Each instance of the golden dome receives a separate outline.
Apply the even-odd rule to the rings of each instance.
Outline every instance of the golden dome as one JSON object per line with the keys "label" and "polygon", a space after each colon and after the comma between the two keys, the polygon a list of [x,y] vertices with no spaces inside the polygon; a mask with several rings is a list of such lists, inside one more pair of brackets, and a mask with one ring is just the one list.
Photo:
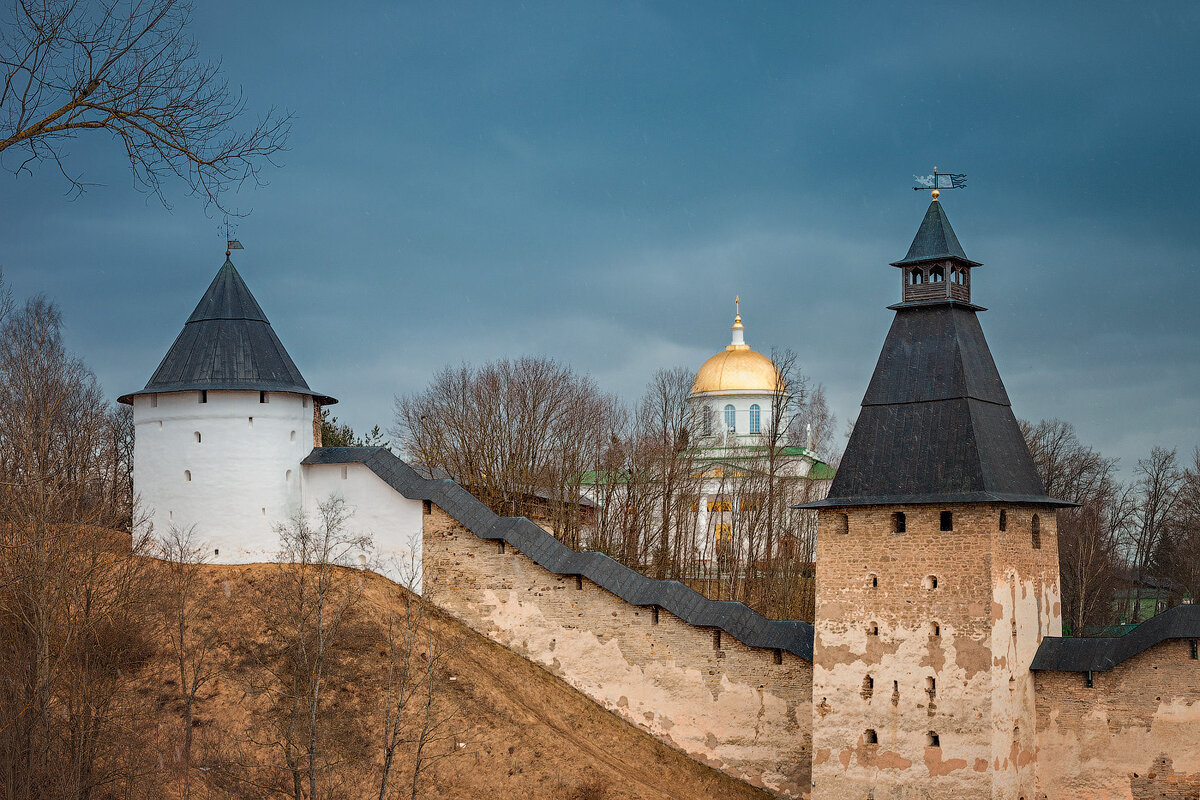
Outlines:
{"label": "golden dome", "polygon": [[743,345],[744,349],[733,349],[735,345],[729,345],[726,350],[710,357],[697,372],[692,389],[693,394],[712,393],[774,392],[778,386],[779,372],[770,358]]}
{"label": "golden dome", "polygon": [[780,374],[776,366],[770,358],[754,351],[744,341],[744,329],[739,312],[732,328],[734,341],[722,351],[712,356],[702,365],[693,382],[692,395],[713,393],[730,394],[750,392],[774,392],[780,384]]}

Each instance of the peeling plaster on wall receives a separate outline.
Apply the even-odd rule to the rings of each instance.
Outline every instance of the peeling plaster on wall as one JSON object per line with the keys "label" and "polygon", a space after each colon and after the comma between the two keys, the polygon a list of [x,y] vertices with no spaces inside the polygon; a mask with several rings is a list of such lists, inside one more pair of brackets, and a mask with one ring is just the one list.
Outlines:
{"label": "peeling plaster on wall", "polygon": [[[1050,611],[1057,599],[1056,551],[1051,543],[1035,551],[1027,532],[1033,510],[1007,505],[1008,532],[998,532],[998,505],[863,507],[844,511],[851,516],[850,533],[843,533],[835,512],[822,512],[818,533],[817,616],[814,647],[813,694],[823,700],[816,710],[813,749],[831,756],[814,758],[814,798],[875,797],[1032,797],[1034,709],[1029,665],[1042,633],[1056,628]],[[1043,541],[1054,542],[1053,514],[1041,510]],[[892,533],[892,513],[901,509],[908,516],[905,534]],[[954,531],[941,531],[939,515],[942,510],[953,511]],[[868,696],[863,688],[864,674],[873,676],[875,688]],[[879,744],[864,745],[863,733],[874,730]],[[879,636],[868,635],[868,623],[879,624]],[[932,622],[938,622],[940,636],[931,635]],[[877,587],[863,577],[876,574]],[[936,732],[939,747],[927,744]]]}
{"label": "peeling plaster on wall", "polygon": [[1038,758],[1037,777],[1039,797],[1108,798],[1200,798],[1200,662],[1190,658],[1190,643],[1185,640],[1171,640],[1159,644],[1108,671],[1093,673],[1093,688],[1086,687],[1084,674],[1069,672],[1036,672],[1037,742]]}
{"label": "peeling plaster on wall", "polygon": [[773,651],[745,647],[725,633],[720,651],[714,650],[711,630],[689,626],[662,608],[655,626],[651,609],[634,607],[585,579],[580,591],[572,578],[550,574],[510,546],[502,555],[495,543],[479,539],[435,507],[425,518],[426,589],[440,606],[470,626],[543,667],[636,726],[703,762],[786,797],[807,797],[810,780],[811,665],[788,652],[783,654],[783,664],[775,664]]}

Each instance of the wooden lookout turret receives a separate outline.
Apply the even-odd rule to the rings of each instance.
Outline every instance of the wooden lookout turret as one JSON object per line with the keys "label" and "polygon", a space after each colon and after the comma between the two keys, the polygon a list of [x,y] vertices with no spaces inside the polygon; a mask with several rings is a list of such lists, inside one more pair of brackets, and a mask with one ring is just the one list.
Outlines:
{"label": "wooden lookout turret", "polygon": [[982,265],[967,258],[950,224],[941,204],[936,198],[931,203],[905,258],[892,264],[902,270],[902,304],[944,300],[954,300],[970,304],[971,269]]}

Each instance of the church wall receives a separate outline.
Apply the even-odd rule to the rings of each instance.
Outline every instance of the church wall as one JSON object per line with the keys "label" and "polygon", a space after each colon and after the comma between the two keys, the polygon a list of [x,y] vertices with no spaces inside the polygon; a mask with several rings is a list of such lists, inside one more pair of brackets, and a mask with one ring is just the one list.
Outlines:
{"label": "church wall", "polygon": [[1200,796],[1200,660],[1192,660],[1190,640],[1167,640],[1106,671],[1092,673],[1093,687],[1086,687],[1086,673],[1045,671],[1035,672],[1038,764],[1037,771],[1038,799],[1069,797],[1090,800],[1138,799],[1191,800]]}
{"label": "church wall", "polygon": [[134,486],[158,530],[195,525],[200,539],[214,549],[210,556],[215,563],[246,563],[273,559],[278,546],[274,526],[292,515],[301,504],[300,461],[312,450],[311,400],[297,394],[270,392],[267,403],[260,403],[259,391],[209,391],[206,403],[199,403],[199,391],[190,391],[137,395],[133,403],[135,431]]}
{"label": "church wall", "polygon": [[508,545],[502,554],[498,542],[481,540],[434,505],[424,523],[425,594],[461,621],[543,667],[627,721],[706,764],[785,797],[806,797],[809,785],[811,705],[811,664],[786,651],[777,665],[775,651],[746,647],[722,631],[718,650],[714,629],[692,627],[662,609],[655,625],[653,609],[633,606],[584,578],[579,589],[575,577],[554,575]]}
{"label": "church wall", "polygon": [[391,579],[419,592],[421,588],[422,526],[423,522],[422,501],[405,498],[362,463],[341,464],[315,464],[303,466],[305,509],[309,515],[317,515],[320,505],[332,497],[343,499],[352,515],[347,524],[348,533],[371,535],[374,551],[361,557],[371,562],[375,570]]}

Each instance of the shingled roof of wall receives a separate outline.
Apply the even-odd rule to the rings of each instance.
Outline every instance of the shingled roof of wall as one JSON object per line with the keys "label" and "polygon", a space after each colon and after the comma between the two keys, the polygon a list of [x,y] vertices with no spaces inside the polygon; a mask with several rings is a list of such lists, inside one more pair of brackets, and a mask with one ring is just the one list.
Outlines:
{"label": "shingled roof of wall", "polygon": [[749,647],[785,650],[812,662],[814,627],[807,622],[770,620],[738,602],[710,600],[678,581],[650,579],[601,553],[574,551],[525,517],[500,517],[453,480],[424,478],[405,462],[383,447],[315,447],[302,463],[306,465],[361,463],[407,499],[431,501],[481,539],[504,541],[535,561],[538,565],[557,575],[581,575],[634,606],[663,608],[691,625],[718,628]]}
{"label": "shingled roof of wall", "polygon": [[1031,670],[1086,672],[1096,672],[1108,670],[1158,644],[1171,639],[1200,639],[1200,605],[1189,604],[1177,606],[1153,617],[1138,625],[1124,635],[1117,637],[1074,638],[1068,637],[1047,637],[1042,640],[1031,665]]}

